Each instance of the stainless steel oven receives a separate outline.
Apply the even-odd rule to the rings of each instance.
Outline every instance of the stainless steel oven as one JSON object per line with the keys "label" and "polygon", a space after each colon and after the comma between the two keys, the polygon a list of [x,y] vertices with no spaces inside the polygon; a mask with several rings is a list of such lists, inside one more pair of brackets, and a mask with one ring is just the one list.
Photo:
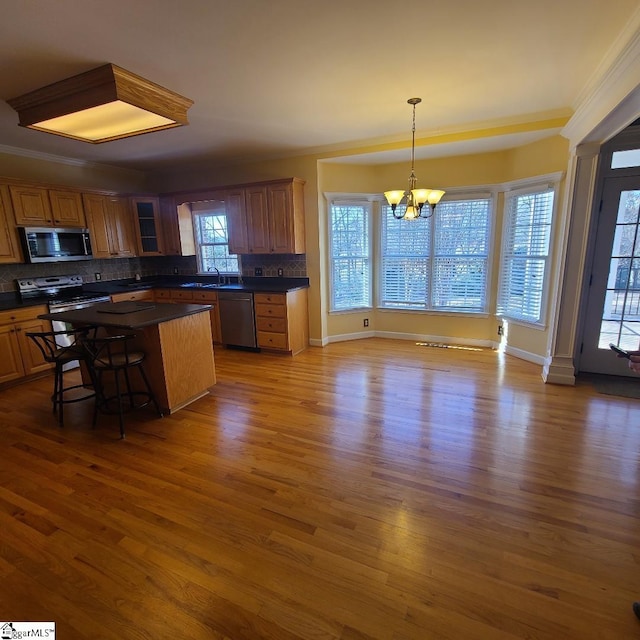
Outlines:
{"label": "stainless steel oven", "polygon": [[[71,310],[86,308],[101,302],[110,301],[110,297],[106,296],[102,296],[86,300],[82,302],[70,303],[49,303],[49,312],[53,313]],[[69,324],[62,321],[52,320],[51,322],[53,331],[65,331],[71,328]],[[56,343],[62,347],[71,345],[69,337],[62,335],[56,336]],[[75,360],[63,365],[63,370],[67,370],[79,367],[79,362]]]}
{"label": "stainless steel oven", "polygon": [[[41,301],[46,302],[50,313],[55,313],[70,310],[85,308],[101,302],[110,301],[110,296],[83,291],[83,281],[81,275],[72,275],[70,276],[57,276],[27,279],[21,279],[17,281],[18,289],[23,300]],[[52,320],[52,331],[66,331],[72,327],[63,321]],[[65,336],[57,336],[56,342],[60,346],[69,346],[69,339]],[[65,370],[71,369],[80,366],[77,360],[64,365]]]}

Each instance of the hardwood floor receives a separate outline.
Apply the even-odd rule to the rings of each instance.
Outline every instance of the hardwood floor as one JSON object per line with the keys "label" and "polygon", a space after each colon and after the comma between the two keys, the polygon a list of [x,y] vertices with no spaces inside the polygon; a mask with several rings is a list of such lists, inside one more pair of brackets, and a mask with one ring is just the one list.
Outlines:
{"label": "hardwood floor", "polygon": [[542,384],[538,366],[486,350],[474,351],[415,346],[412,342],[369,339],[309,349],[294,358],[216,349],[218,381],[211,394],[171,416],[157,419],[150,408],[127,416],[127,440],[119,441],[116,421],[102,415],[95,430],[90,429],[91,401],[67,407],[64,428],[59,429],[49,409],[50,377],[0,392],[2,463],[0,467],[0,619],[15,621],[56,621],[58,639],[169,639],[514,640],[620,640],[640,638],[640,624],[631,611],[632,600],[640,598],[640,400],[598,394],[586,384],[571,388]]}

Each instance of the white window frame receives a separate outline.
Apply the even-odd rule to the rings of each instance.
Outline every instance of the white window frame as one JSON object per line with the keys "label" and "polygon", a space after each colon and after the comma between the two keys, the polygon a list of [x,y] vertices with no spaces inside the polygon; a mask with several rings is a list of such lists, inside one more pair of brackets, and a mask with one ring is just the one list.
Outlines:
{"label": "white window frame", "polygon": [[[491,258],[494,241],[494,225],[496,200],[494,191],[481,191],[459,190],[451,190],[442,202],[470,201],[483,200],[488,200],[486,250],[485,254],[478,254],[478,258],[484,261],[484,295],[481,306],[476,308],[434,305],[433,296],[434,275],[438,256],[435,255],[436,237],[433,224],[437,225],[438,214],[439,210],[437,205],[433,218],[421,220],[402,220],[398,222],[409,225],[422,224],[432,224],[429,236],[429,247],[425,258],[427,262],[428,276],[427,288],[424,303],[407,305],[395,304],[383,304],[384,268],[383,225],[385,221],[381,218],[380,223],[379,251],[380,259],[376,269],[379,283],[377,301],[378,308],[386,310],[427,312],[441,314],[470,315],[474,316],[487,315],[491,304]],[[391,216],[390,207],[383,202],[382,207],[382,216]]]}
{"label": "white window frame", "polygon": [[[327,194],[327,209],[329,286],[329,313],[335,313],[356,312],[371,309],[373,304],[373,227],[374,205],[371,198],[366,196],[359,197],[355,194],[351,197],[344,198]],[[337,306],[336,301],[338,292],[336,288],[334,265],[337,260],[345,260],[347,256],[338,257],[334,255],[334,244],[333,221],[334,207],[342,207],[354,206],[362,207],[365,213],[367,223],[363,233],[362,241],[369,251],[365,254],[355,253],[349,257],[364,262],[366,286],[361,292],[363,299],[362,303],[355,303],[349,306]]]}
{"label": "white window frame", "polygon": [[[502,242],[497,292],[496,309],[497,315],[511,322],[542,329],[546,328],[548,311],[551,264],[554,251],[555,229],[559,204],[559,177],[551,180],[524,181],[520,183],[511,183],[509,190],[504,192]],[[510,306],[509,301],[504,297],[508,295],[509,275],[508,266],[513,250],[511,243],[512,237],[509,232],[513,216],[518,212],[512,204],[519,198],[525,196],[533,196],[546,193],[553,193],[553,198],[548,229],[547,254],[527,254],[523,259],[540,260],[544,261],[543,280],[539,301],[539,313],[537,318],[527,317],[523,314],[514,313]]]}
{"label": "white window frame", "polygon": [[[213,272],[204,269],[201,250],[203,246],[226,246],[226,255],[231,258],[235,258],[237,266],[237,271],[230,270],[226,267],[221,270],[217,264],[213,269],[218,268],[221,275],[236,276],[240,274],[241,270],[240,255],[229,253],[228,242],[228,216],[224,208],[224,204],[219,202],[208,204],[204,203],[194,203],[192,206],[192,216],[194,228],[194,237],[196,248],[197,269],[199,274],[212,274]],[[218,217],[223,215],[226,220],[227,235],[226,242],[206,243],[201,241],[199,217]]]}

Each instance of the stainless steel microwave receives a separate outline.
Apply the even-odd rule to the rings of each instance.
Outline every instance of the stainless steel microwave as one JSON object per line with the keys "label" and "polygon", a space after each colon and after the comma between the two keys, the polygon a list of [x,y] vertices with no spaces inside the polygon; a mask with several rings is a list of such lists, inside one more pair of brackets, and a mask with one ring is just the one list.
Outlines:
{"label": "stainless steel microwave", "polygon": [[86,260],[93,258],[90,241],[89,230],[85,228],[59,228],[37,227],[19,227],[26,261],[32,263]]}

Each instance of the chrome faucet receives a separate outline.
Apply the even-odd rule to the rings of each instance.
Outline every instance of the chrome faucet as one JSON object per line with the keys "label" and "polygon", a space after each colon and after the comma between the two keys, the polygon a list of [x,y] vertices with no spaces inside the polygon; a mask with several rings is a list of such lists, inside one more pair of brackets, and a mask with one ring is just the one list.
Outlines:
{"label": "chrome faucet", "polygon": [[223,277],[222,277],[218,268],[214,266],[212,266],[207,269],[209,273],[210,272],[214,269],[217,274],[218,283],[219,285],[223,284]]}

